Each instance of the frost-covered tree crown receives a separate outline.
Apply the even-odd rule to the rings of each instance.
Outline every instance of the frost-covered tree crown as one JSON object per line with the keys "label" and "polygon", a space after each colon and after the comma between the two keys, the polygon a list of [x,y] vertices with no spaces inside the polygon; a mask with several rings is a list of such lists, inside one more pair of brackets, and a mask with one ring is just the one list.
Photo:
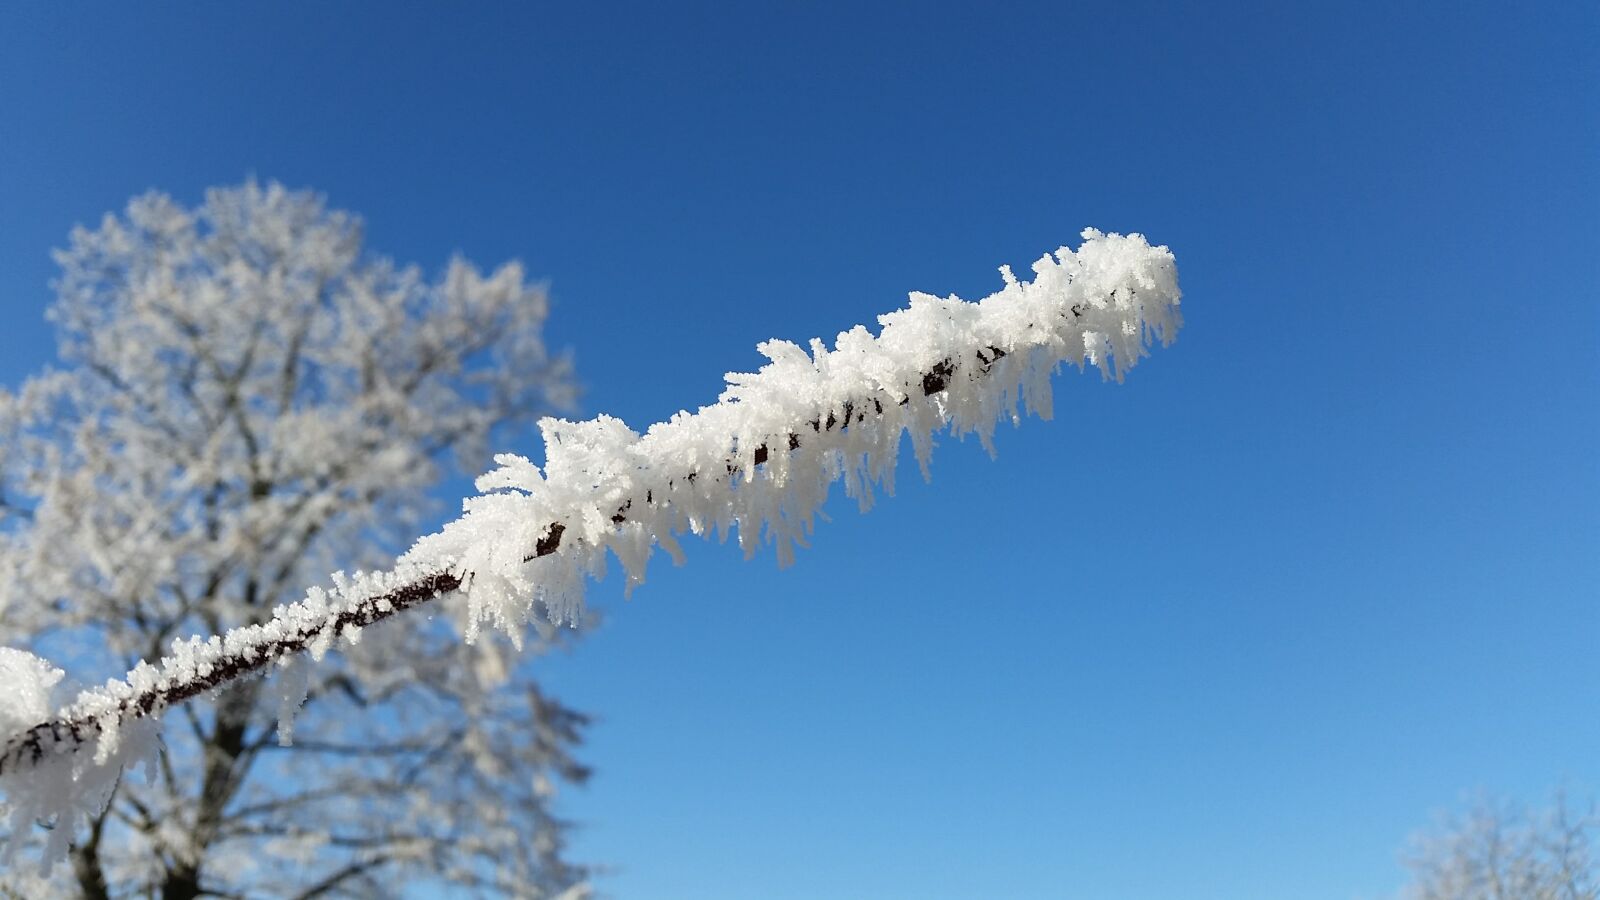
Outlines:
{"label": "frost-covered tree crown", "polygon": [[1529,809],[1515,803],[1481,797],[1465,812],[1441,818],[1430,829],[1414,834],[1402,859],[1412,878],[1400,896],[1411,900],[1600,900],[1600,854],[1595,847],[1600,838],[1600,811],[1593,800],[1575,803],[1560,791],[1546,809]]}
{"label": "frost-covered tree crown", "polygon": [[459,611],[463,635],[470,644],[486,623],[518,641],[529,623],[544,626],[575,621],[581,615],[584,578],[601,572],[607,552],[619,558],[631,587],[643,580],[647,560],[658,545],[677,557],[677,536],[734,533],[748,552],[771,542],[784,562],[805,538],[833,482],[866,507],[877,490],[891,490],[901,439],[908,434],[925,474],[935,432],[974,433],[989,447],[997,422],[1051,412],[1050,375],[1065,362],[1118,380],[1157,342],[1170,343],[1182,322],[1173,255],[1141,237],[1087,230],[1077,250],[1063,248],[1036,261],[1030,282],[1002,268],[1003,288],[978,302],[913,293],[909,307],[880,317],[877,334],[861,326],[840,334],[831,347],[815,339],[807,349],[781,340],[760,345],[769,362],[754,374],[732,374],[718,402],[637,433],[605,415],[585,423],[543,419],[546,463],[543,470],[519,455],[496,456],[497,468],[480,478],[463,516],[415,544],[390,571],[341,576],[261,624],[175,644],[165,658],[80,697],[53,720],[18,735],[0,757],[1,773],[57,767],[85,773],[98,765],[120,766],[134,757],[115,737],[130,721],[151,718],[170,703],[308,650],[316,658],[333,645],[351,646],[367,625],[440,596]]}
{"label": "frost-covered tree crown", "polygon": [[[196,209],[152,192],[92,228],[77,228],[62,251],[52,316],[60,337],[60,365],[0,398],[0,642],[47,652],[83,678],[187,663],[190,676],[221,669],[171,645],[182,638],[261,627],[334,569],[386,566],[417,530],[442,467],[458,460],[478,472],[512,425],[564,407],[573,392],[568,363],[544,347],[547,294],[513,262],[487,273],[458,257],[437,278],[364,252],[360,222],[308,193],[255,183],[211,191]],[[281,693],[258,680],[215,681],[164,735],[165,755],[151,757],[153,780],[117,779],[120,762],[149,741],[159,706],[149,694],[110,716],[81,717],[90,696],[130,698],[125,688],[89,692],[43,732],[61,671],[15,650],[0,658],[0,724],[8,736],[49,733],[50,765],[33,765],[38,739],[7,755],[8,853],[43,840],[48,861],[74,843],[72,865],[41,884],[7,885],[23,868],[1,866],[0,887],[41,893],[294,896],[320,886],[335,894],[382,882],[401,868],[468,885],[561,888],[582,876],[561,858],[561,832],[547,805],[552,784],[584,774],[569,754],[582,718],[543,695],[506,653],[485,643],[468,649],[444,627],[419,620],[382,629],[317,666],[288,667],[278,682],[307,703],[293,747],[280,746]],[[491,796],[498,815],[477,814]]]}

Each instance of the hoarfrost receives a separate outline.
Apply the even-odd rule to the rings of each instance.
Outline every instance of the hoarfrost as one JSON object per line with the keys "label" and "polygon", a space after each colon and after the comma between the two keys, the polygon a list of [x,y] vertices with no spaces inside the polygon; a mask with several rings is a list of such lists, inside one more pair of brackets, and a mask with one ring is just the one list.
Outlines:
{"label": "hoarfrost", "polygon": [[[1030,282],[1002,267],[1002,289],[976,303],[913,292],[908,307],[879,317],[877,335],[861,325],[839,334],[832,345],[769,340],[757,348],[769,361],[755,373],[731,373],[718,402],[637,433],[612,416],[577,423],[548,417],[539,423],[547,451],[544,469],[515,454],[496,456],[497,467],[479,478],[460,518],[415,543],[390,572],[335,574],[331,589],[312,588],[300,602],[279,607],[270,620],[206,639],[175,640],[167,657],[81,695],[51,721],[36,690],[54,672],[36,658],[0,654],[0,664],[33,676],[6,692],[1,731],[12,736],[0,758],[0,780],[15,828],[30,821],[57,819],[46,861],[63,853],[79,815],[103,805],[124,763],[152,755],[156,718],[167,705],[273,662],[307,650],[318,660],[342,638],[353,644],[362,626],[448,591],[465,595],[464,638],[473,642],[487,623],[519,645],[526,624],[546,628],[580,619],[586,580],[603,574],[607,552],[619,558],[629,589],[644,582],[647,563],[658,545],[679,560],[678,535],[735,536],[747,555],[771,543],[782,565],[804,544],[835,481],[866,510],[879,490],[892,494],[900,440],[908,434],[925,478],[936,432],[975,436],[992,453],[996,423],[1052,414],[1050,376],[1065,363],[1120,381],[1154,342],[1171,343],[1181,325],[1176,268],[1171,252],[1136,235],[1105,234],[1089,228],[1078,250],[1062,248],[1035,261]],[[279,737],[288,740],[304,688],[297,659],[281,681]],[[62,722],[78,723],[84,733],[59,734]]]}
{"label": "hoarfrost", "polygon": [[[1106,234],[1090,229],[1078,251],[1063,248],[1034,262],[1031,283],[1002,267],[1003,289],[977,302],[913,293],[907,308],[879,317],[878,335],[859,325],[838,335],[831,349],[816,339],[807,348],[779,339],[758,346],[769,362],[755,373],[730,373],[719,402],[653,426],[643,436],[607,415],[581,423],[548,418],[540,422],[548,460],[543,470],[522,456],[500,454],[496,469],[481,477],[462,517],[414,546],[404,560],[421,568],[444,567],[461,577],[469,608],[467,638],[486,623],[516,638],[527,621],[570,622],[582,613],[585,576],[601,573],[607,551],[619,559],[630,589],[644,581],[647,562],[658,545],[678,559],[677,535],[735,534],[747,554],[772,543],[783,565],[806,540],[834,481],[866,510],[878,489],[891,494],[901,436],[908,433],[924,476],[928,476],[934,433],[974,434],[992,454],[994,428],[999,421],[1019,422],[1023,412],[1051,416],[1050,375],[1063,364],[1094,368],[1119,381],[1154,341],[1171,342],[1181,323],[1175,265],[1170,252],[1136,235]],[[562,552],[536,556],[529,551],[554,528]]]}
{"label": "hoarfrost", "polygon": [[[99,723],[99,731],[89,741],[94,744],[94,753],[76,752],[59,745],[55,748],[66,752],[41,751],[24,776],[10,775],[4,782],[5,802],[0,812],[6,818],[10,834],[23,834],[35,822],[46,824],[51,829],[45,843],[42,871],[47,877],[54,861],[63,857],[80,823],[103,809],[124,767],[140,759],[150,760],[158,727],[154,721],[140,719],[124,722],[112,715]],[[37,656],[12,648],[0,648],[0,740],[9,741],[50,716],[50,693],[64,673]],[[10,841],[0,856],[0,861],[10,866],[21,841]]]}
{"label": "hoarfrost", "polygon": [[64,672],[43,659],[25,651],[0,646],[0,741],[7,740],[49,716],[51,689],[62,679]]}

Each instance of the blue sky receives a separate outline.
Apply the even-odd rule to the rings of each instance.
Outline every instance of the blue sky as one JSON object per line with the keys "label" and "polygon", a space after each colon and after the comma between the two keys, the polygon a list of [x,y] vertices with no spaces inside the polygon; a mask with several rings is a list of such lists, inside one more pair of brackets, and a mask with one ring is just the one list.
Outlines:
{"label": "blue sky", "polygon": [[317,190],[366,217],[372,250],[437,269],[457,250],[486,265],[516,256],[553,284],[552,339],[574,349],[587,390],[583,412],[616,414],[637,428],[716,397],[722,372],[755,367],[759,339],[826,337],[902,304],[909,289],[977,297],[1086,226],[1143,232],[1178,255],[1187,329],[1119,386],[1072,373],[1058,379],[1056,420],[1002,433],[996,463],[973,442],[944,441],[929,485],[907,472],[897,497],[862,517],[844,500],[793,569],[704,544],[624,602],[618,577],[590,592],[606,626],[543,668],[560,697],[599,716],[588,752],[597,781],[567,798],[580,856],[617,866],[600,884],[621,897],[1355,898],[1385,895],[1403,880],[1395,856],[1408,832],[1477,788],[1536,802],[1562,781],[1587,792],[1600,785],[1600,466],[1600,319],[1600,14],[1586,3],[1161,7],[1142,4],[654,7],[266,5],[4,5],[0,18],[0,379],[11,384],[50,361],[48,253],[69,231],[153,186],[195,203],[205,187],[255,175]]}

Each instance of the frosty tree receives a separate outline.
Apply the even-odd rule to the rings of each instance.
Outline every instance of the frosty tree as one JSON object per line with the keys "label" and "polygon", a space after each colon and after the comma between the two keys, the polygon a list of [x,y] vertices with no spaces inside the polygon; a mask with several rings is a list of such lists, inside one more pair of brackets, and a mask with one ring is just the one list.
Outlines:
{"label": "frosty tree", "polygon": [[1431,829],[1414,836],[1403,860],[1413,876],[1403,895],[1408,900],[1600,900],[1600,859],[1592,848],[1600,833],[1600,819],[1593,801],[1575,806],[1560,792],[1547,809],[1531,811],[1511,803],[1480,800],[1464,813],[1444,818]]}
{"label": "frosty tree", "polygon": [[[90,822],[124,767],[140,760],[162,775],[151,737],[162,711],[213,691],[235,692],[276,668],[300,671],[307,655],[319,665],[332,647],[357,656],[367,652],[366,628],[429,603],[448,612],[470,647],[484,648],[480,627],[489,624],[519,646],[530,626],[539,634],[580,619],[585,578],[601,574],[608,554],[616,555],[631,586],[643,581],[645,565],[657,545],[678,557],[678,535],[736,534],[747,552],[774,543],[782,562],[802,543],[834,482],[866,508],[876,490],[891,490],[901,439],[908,435],[925,474],[936,433],[975,434],[990,448],[996,422],[1051,412],[1051,374],[1065,362],[1119,379],[1157,342],[1171,342],[1181,323],[1176,271],[1171,253],[1137,235],[1106,234],[1090,229],[1076,251],[1064,247],[1033,264],[1034,280],[1024,282],[1002,267],[1003,289],[977,303],[913,293],[909,307],[880,317],[877,334],[859,326],[839,335],[832,346],[769,341],[759,348],[771,361],[755,374],[734,374],[718,402],[656,425],[641,436],[609,416],[582,423],[544,418],[545,466],[502,453],[459,519],[417,542],[390,569],[338,576],[259,623],[173,642],[163,658],[134,666],[125,678],[85,692],[32,726],[53,670],[39,658],[23,655],[12,663],[25,687],[0,730],[11,733],[0,750],[0,780],[16,821],[54,816],[60,832],[76,834],[80,817]],[[301,693],[296,679],[278,677],[279,732],[288,733]],[[418,674],[400,666],[391,683],[409,684]],[[509,666],[494,650],[482,649],[483,659]]]}
{"label": "frosty tree", "polygon": [[[363,253],[359,222],[312,195],[252,184],[211,192],[197,210],[151,193],[92,230],[78,229],[57,257],[61,271],[51,315],[60,333],[61,366],[0,397],[0,642],[72,660],[75,671],[102,678],[160,658],[174,639],[259,624],[336,569],[386,565],[416,530],[429,488],[454,460],[477,468],[500,428],[562,406],[572,394],[567,363],[545,352],[546,294],[511,263],[487,275],[458,258],[437,281]],[[293,896],[373,894],[404,872],[497,891],[554,892],[583,877],[562,855],[562,826],[548,810],[552,785],[586,775],[571,755],[583,718],[544,695],[502,647],[463,644],[445,623],[417,617],[381,628],[315,664],[285,667],[277,678],[306,699],[291,744],[279,739],[280,690],[259,679],[238,679],[194,698],[176,711],[147,781],[104,765],[75,773],[35,767],[8,782],[8,860],[32,841],[70,848],[70,863],[44,880],[33,865],[5,865],[10,888],[26,896]],[[54,711],[47,687],[61,675],[15,649],[0,653],[0,730],[10,737]],[[28,790],[72,793],[88,803],[81,816],[16,803]]]}

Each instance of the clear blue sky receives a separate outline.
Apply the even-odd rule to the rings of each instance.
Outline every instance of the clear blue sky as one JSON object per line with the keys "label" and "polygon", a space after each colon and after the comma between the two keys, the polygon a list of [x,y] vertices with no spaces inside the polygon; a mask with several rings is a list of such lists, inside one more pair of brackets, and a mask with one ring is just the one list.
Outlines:
{"label": "clear blue sky", "polygon": [[600,716],[588,752],[598,778],[567,798],[580,856],[619,867],[600,884],[624,898],[1341,898],[1381,896],[1402,881],[1395,854],[1408,832],[1474,788],[1537,801],[1559,783],[1600,786],[1600,319],[1600,11],[1574,4],[1278,4],[1175,10],[1124,2],[1000,9],[959,5],[521,8],[283,4],[0,5],[0,377],[11,384],[50,361],[48,252],[69,230],[153,186],[195,203],[205,187],[256,175],[314,188],[367,218],[372,249],[437,269],[457,250],[486,265],[517,256],[554,285],[553,339],[575,350],[587,388],[584,413],[610,412],[637,427],[715,398],[723,372],[758,365],[757,340],[831,335],[903,303],[909,289],[976,297],[1087,226],[1143,232],[1175,249],[1186,294],[1187,330],[1118,386],[1070,373],[1058,379],[1057,420],[1002,433],[997,463],[973,443],[944,442],[931,485],[906,472],[899,495],[863,518],[844,500],[793,569],[703,544],[624,603],[616,577],[591,592],[608,624],[544,670],[561,697]]}

